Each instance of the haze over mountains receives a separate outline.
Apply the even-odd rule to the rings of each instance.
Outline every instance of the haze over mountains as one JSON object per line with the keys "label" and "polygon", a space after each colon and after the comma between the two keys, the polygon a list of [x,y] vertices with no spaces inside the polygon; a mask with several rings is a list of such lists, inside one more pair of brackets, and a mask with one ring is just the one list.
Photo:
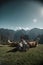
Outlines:
{"label": "haze over mountains", "polygon": [[30,30],[27,30],[27,31],[23,29],[15,31],[13,30],[8,29],[0,28],[0,41],[2,36],[3,38],[8,40],[8,39],[12,41],[19,41],[21,36],[24,35],[28,35],[28,36],[30,40],[34,39],[39,35],[43,35],[43,29],[34,28]]}

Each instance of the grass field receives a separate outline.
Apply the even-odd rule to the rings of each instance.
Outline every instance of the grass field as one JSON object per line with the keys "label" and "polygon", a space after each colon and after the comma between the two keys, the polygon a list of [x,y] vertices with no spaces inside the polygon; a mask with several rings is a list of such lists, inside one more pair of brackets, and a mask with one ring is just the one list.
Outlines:
{"label": "grass field", "polygon": [[22,52],[18,51],[14,52],[14,50],[10,52],[7,51],[14,49],[14,47],[10,47],[7,45],[2,45],[4,46],[0,46],[0,65],[43,65],[43,45],[39,45],[38,47],[32,48],[31,48],[25,52]]}

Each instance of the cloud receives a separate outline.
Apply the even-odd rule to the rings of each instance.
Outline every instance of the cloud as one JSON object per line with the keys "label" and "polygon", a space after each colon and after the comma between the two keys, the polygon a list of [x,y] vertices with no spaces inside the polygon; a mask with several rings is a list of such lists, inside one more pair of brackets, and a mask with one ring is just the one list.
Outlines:
{"label": "cloud", "polygon": [[25,30],[29,30],[29,28],[27,27],[23,28],[25,27],[16,27],[15,31],[16,30],[19,30],[24,29]]}
{"label": "cloud", "polygon": [[16,27],[15,30],[21,30],[23,28],[19,27]]}
{"label": "cloud", "polygon": [[37,19],[33,19],[33,22],[36,23],[37,21]]}
{"label": "cloud", "polygon": [[23,29],[20,27],[18,27],[18,29]]}
{"label": "cloud", "polygon": [[29,30],[29,28],[27,26],[26,28],[22,28],[25,30]]}

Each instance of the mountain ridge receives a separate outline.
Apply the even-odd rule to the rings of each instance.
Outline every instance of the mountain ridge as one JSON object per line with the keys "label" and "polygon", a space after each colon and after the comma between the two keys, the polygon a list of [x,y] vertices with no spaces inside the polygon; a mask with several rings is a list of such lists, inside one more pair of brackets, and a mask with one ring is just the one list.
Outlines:
{"label": "mountain ridge", "polygon": [[43,29],[35,28],[34,28],[30,30],[25,30],[23,29],[14,31],[16,30],[14,30],[8,29],[0,28],[0,41],[1,39],[1,34],[3,38],[3,36],[6,38],[12,41],[17,41],[21,39],[19,38],[23,35],[29,35],[27,36],[31,39],[35,39],[38,35],[43,35]]}

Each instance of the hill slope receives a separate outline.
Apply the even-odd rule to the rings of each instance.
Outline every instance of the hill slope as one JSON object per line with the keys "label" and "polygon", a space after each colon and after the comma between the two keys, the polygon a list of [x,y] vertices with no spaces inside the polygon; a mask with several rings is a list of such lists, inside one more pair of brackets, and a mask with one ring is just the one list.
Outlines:
{"label": "hill slope", "polygon": [[19,41],[22,34],[23,35],[29,35],[27,36],[31,39],[35,39],[38,35],[43,35],[43,29],[33,28],[35,29],[28,30],[26,31],[22,29],[20,30],[15,31],[6,29],[0,29],[0,39],[1,41],[1,37],[7,39],[7,40],[10,39],[12,41]]}
{"label": "hill slope", "polygon": [[[43,65],[43,45],[39,45],[39,46],[34,48],[30,48],[27,52],[18,52],[20,51],[13,52],[15,51],[11,49],[15,49],[12,47],[10,47],[6,45],[5,45],[1,47],[0,45],[0,65]],[[11,50],[12,50],[11,52],[7,52],[7,51]]]}

